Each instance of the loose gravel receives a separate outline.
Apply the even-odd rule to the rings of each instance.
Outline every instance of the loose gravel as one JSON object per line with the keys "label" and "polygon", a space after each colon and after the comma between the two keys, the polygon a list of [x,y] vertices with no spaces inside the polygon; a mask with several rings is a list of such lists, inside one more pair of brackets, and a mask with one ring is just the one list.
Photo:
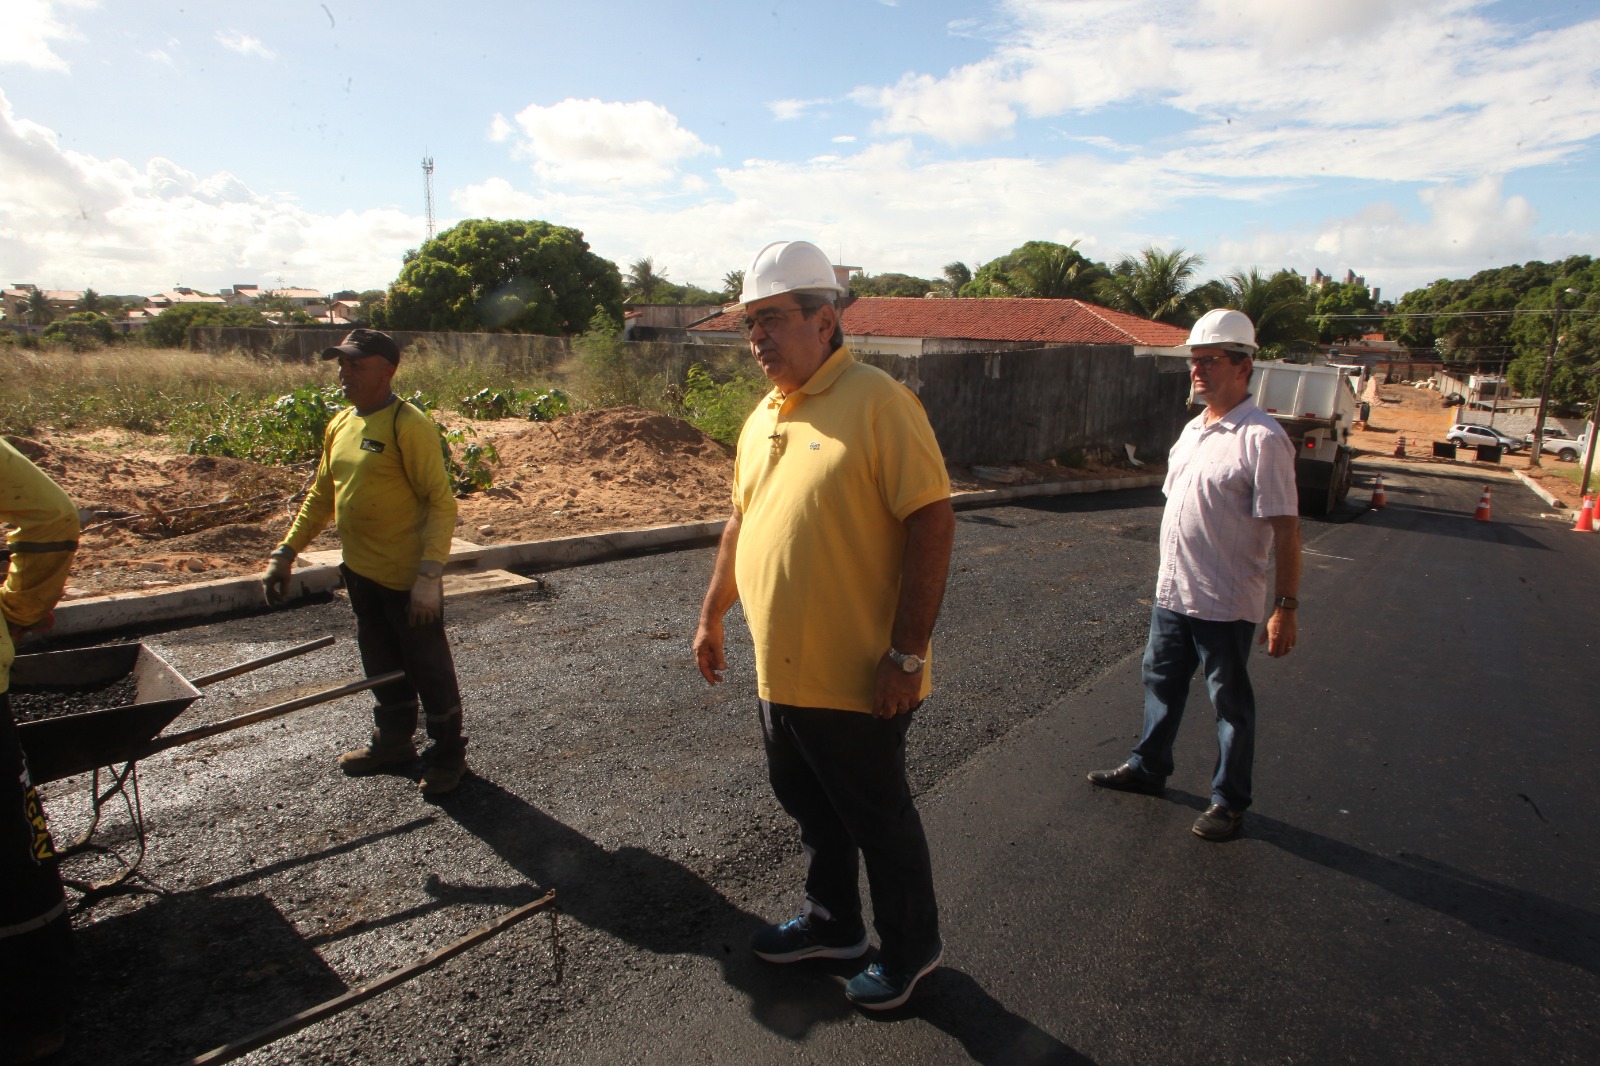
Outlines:
{"label": "loose gravel", "polygon": [[83,685],[19,685],[9,688],[9,701],[13,717],[19,724],[132,705],[137,696],[138,678],[130,674],[114,680]]}

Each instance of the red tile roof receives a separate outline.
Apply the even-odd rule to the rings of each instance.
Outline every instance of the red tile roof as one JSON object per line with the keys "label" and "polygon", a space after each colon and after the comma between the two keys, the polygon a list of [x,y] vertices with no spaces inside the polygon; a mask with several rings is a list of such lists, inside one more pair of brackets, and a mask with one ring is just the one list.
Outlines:
{"label": "red tile roof", "polygon": [[[859,297],[847,302],[843,315],[843,328],[846,335],[921,338],[943,338],[1006,341],[1035,341],[1050,344],[1125,344],[1155,347],[1179,347],[1187,341],[1188,330],[1072,299]],[[743,309],[735,308],[688,327],[695,331],[736,332]]]}

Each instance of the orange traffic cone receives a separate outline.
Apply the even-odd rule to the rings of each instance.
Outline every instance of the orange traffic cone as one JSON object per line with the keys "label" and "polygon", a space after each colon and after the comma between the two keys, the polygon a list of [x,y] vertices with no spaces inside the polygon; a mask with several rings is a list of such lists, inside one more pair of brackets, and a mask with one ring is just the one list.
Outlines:
{"label": "orange traffic cone", "polygon": [[1593,497],[1587,496],[1583,498],[1580,512],[1573,527],[1573,531],[1582,532],[1595,532],[1595,501]]}
{"label": "orange traffic cone", "polygon": [[1490,487],[1486,485],[1483,489],[1482,495],[1475,511],[1474,518],[1478,521],[1486,522],[1491,521]]}
{"label": "orange traffic cone", "polygon": [[1406,457],[1406,440],[1404,436],[1400,436],[1397,440],[1397,444],[1393,453],[1393,457]]}
{"label": "orange traffic cone", "polygon": [[1386,494],[1382,475],[1378,474],[1370,505],[1371,509],[1382,509],[1386,508]]}

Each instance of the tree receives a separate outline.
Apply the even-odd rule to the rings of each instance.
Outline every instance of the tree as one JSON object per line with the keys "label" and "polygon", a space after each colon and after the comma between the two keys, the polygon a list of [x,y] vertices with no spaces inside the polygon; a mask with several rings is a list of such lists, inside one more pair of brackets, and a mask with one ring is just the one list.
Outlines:
{"label": "tree", "polygon": [[1247,272],[1230,274],[1225,281],[1226,298],[1221,305],[1241,311],[1249,317],[1255,326],[1258,345],[1266,353],[1288,353],[1309,348],[1317,338],[1317,332],[1310,320],[1312,303],[1309,290],[1304,280],[1292,270],[1281,270],[1265,278],[1258,269],[1252,268]]}
{"label": "tree", "polygon": [[1038,296],[1048,298],[1096,299],[1096,285],[1109,275],[1104,265],[1088,259],[1076,250],[1076,241],[1069,245],[1046,241],[1028,241],[1005,255],[982,265],[969,281],[958,290],[958,295],[974,297]]}
{"label": "tree", "polygon": [[864,273],[852,278],[850,285],[852,295],[884,297],[923,297],[935,288],[935,283],[930,280],[894,272],[887,272],[875,276]]}
{"label": "tree", "polygon": [[745,271],[741,269],[730,271],[723,276],[723,290],[728,300],[737,300],[741,297],[744,281]]}
{"label": "tree", "polygon": [[27,303],[26,319],[33,325],[47,325],[54,317],[54,311],[43,291],[34,287],[30,293]]}
{"label": "tree", "polygon": [[945,265],[942,271],[946,286],[951,295],[958,295],[961,291],[973,278],[973,271],[963,261],[954,261]]}
{"label": "tree", "polygon": [[1186,253],[1181,247],[1168,252],[1150,245],[1137,258],[1125,257],[1113,269],[1110,277],[1100,284],[1097,293],[1105,305],[1124,312],[1182,327],[1189,326],[1223,294],[1211,286],[1194,287],[1191,282],[1204,260],[1201,255]]}
{"label": "tree", "polygon": [[1042,242],[1022,256],[1008,274],[1009,285],[1017,295],[1040,298],[1093,300],[1097,284],[1108,276],[1105,269],[1077,252],[1076,241],[1069,245],[1046,245]]}
{"label": "tree", "polygon": [[654,268],[653,258],[643,257],[630,264],[629,271],[624,278],[629,296],[643,303],[653,303],[658,290],[667,283],[665,272],[657,273]]}
{"label": "tree", "polygon": [[168,308],[142,329],[141,338],[144,343],[153,347],[177,348],[185,346],[188,329],[192,326],[212,325],[249,327],[271,325],[268,321],[253,308],[209,303],[185,303]]}
{"label": "tree", "polygon": [[69,344],[74,351],[84,351],[115,343],[116,339],[115,330],[105,316],[93,311],[75,311],[53,322],[42,331],[41,338],[44,342]]}
{"label": "tree", "polygon": [[84,312],[94,313],[102,311],[102,298],[93,288],[85,288],[78,304],[77,310]]}
{"label": "tree", "polygon": [[1381,327],[1382,318],[1374,314],[1375,304],[1370,291],[1364,284],[1352,282],[1324,285],[1315,305],[1315,323],[1319,337],[1324,343],[1345,343],[1358,338],[1364,333]]}
{"label": "tree", "polygon": [[358,307],[352,322],[353,326],[372,326],[378,308],[382,307],[387,295],[384,290],[367,290],[360,293],[357,297]]}
{"label": "tree", "polygon": [[408,258],[380,310],[375,308],[374,323],[380,328],[441,331],[498,331],[566,335],[582,333],[597,313],[620,321],[623,301],[622,281],[615,265],[593,253],[578,230],[536,220],[477,220],[464,221],[432,238]]}

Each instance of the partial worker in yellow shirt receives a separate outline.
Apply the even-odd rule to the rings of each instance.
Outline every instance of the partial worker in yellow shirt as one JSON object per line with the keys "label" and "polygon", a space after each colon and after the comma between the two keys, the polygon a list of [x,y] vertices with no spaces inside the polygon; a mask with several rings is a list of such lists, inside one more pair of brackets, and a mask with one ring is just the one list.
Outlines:
{"label": "partial worker in yellow shirt", "polygon": [[401,352],[393,338],[375,330],[358,329],[321,354],[324,360],[338,359],[340,385],[351,404],[329,423],[315,480],[282,544],[271,555],[263,583],[268,605],[284,603],[295,557],[333,520],[343,549],[342,574],[357,624],[357,640],[367,677],[403,668],[406,678],[375,687],[374,730],[367,744],[340,756],[339,767],[353,777],[413,765],[417,758],[414,738],[420,705],[430,743],[417,788],[430,798],[455,790],[467,768],[459,686],[443,623],[442,576],[458,511],[445,465],[440,433],[432,419],[391,391]]}
{"label": "partial worker in yellow shirt", "polygon": [[7,442],[0,439],[0,519],[13,527],[6,536],[9,558],[0,592],[0,733],[0,1047],[6,1048],[5,1062],[29,1062],[52,1055],[62,1047],[71,949],[71,929],[55,851],[42,807],[27,768],[9,702],[10,670],[15,654],[12,636],[49,624],[50,613],[62,593],[81,532],[77,510],[63,490]]}

